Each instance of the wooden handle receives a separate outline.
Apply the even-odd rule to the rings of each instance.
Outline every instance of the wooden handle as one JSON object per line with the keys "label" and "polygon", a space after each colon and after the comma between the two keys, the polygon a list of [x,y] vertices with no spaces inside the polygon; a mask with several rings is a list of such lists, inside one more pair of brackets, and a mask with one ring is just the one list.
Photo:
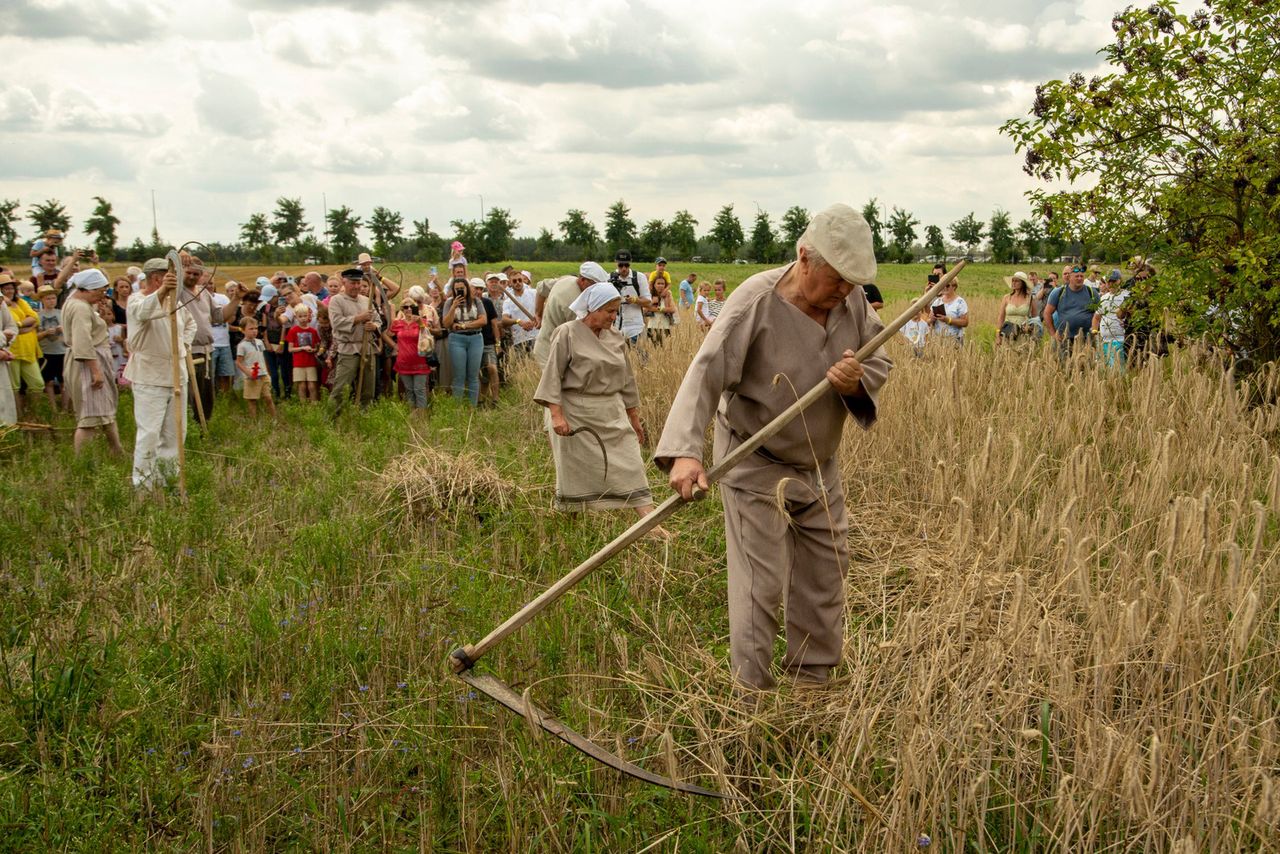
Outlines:
{"label": "wooden handle", "polygon": [[[181,375],[182,368],[177,313],[180,306],[178,295],[179,291],[184,285],[185,272],[180,250],[171,250],[166,254],[166,259],[174,270],[177,280],[173,289],[170,293],[170,304],[168,315],[171,344],[172,417],[178,454],[178,475],[179,495],[185,499],[185,467],[184,412],[185,402],[182,398]],[[194,382],[194,376],[190,376],[188,382]]]}
{"label": "wooden handle", "polygon": [[[450,665],[456,673],[468,669],[499,642],[513,633],[613,556],[648,533],[687,502],[678,494],[674,494],[564,576],[475,644],[464,647],[450,654]],[[709,484],[716,482],[780,431],[797,416],[831,390],[830,382],[825,378],[802,397],[736,448],[706,473]],[[859,349],[854,356],[860,361],[867,359],[889,340],[907,322],[933,301],[941,290],[953,280],[966,263],[961,261],[899,316]]]}

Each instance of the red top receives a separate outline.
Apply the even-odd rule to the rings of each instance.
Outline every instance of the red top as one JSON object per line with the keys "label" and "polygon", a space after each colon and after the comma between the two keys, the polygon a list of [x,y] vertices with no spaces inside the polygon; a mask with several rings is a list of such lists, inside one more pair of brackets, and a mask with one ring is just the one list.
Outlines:
{"label": "red top", "polygon": [[319,348],[320,342],[320,336],[318,330],[310,326],[301,326],[295,325],[287,330],[284,337],[292,353],[292,365],[299,368],[316,367],[317,363],[314,351],[301,351],[296,348],[303,347]]}
{"label": "red top", "polygon": [[428,374],[430,370],[425,358],[418,355],[418,345],[420,322],[412,322],[398,318],[391,323],[390,331],[397,344],[396,362],[395,369],[398,374],[411,375]]}

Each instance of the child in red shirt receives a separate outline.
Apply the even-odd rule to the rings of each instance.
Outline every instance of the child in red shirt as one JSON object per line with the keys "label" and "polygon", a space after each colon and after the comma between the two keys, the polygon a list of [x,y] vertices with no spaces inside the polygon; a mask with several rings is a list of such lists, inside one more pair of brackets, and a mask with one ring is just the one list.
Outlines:
{"label": "child in red shirt", "polygon": [[301,401],[319,401],[319,386],[318,365],[316,355],[320,348],[320,333],[311,323],[311,310],[305,302],[293,307],[294,323],[285,333],[284,337],[288,351],[292,354],[293,384]]}

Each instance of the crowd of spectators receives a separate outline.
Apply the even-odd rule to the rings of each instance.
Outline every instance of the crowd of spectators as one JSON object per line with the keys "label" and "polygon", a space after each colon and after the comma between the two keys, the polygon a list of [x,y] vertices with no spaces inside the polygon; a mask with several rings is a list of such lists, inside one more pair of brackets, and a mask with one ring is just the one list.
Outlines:
{"label": "crowd of spectators", "polygon": [[[1104,276],[1097,265],[1069,264],[1062,269],[1060,285],[1058,273],[1016,272],[1004,280],[1009,289],[998,305],[996,345],[1016,345],[1031,350],[1047,335],[1064,358],[1078,347],[1095,345],[1100,359],[1108,367],[1121,367],[1146,345],[1149,334],[1142,317],[1134,316],[1132,296],[1138,285],[1155,274],[1154,266],[1139,256],[1130,263],[1131,278],[1125,281],[1120,269],[1112,269]],[[970,320],[968,303],[959,294],[959,277],[952,279],[932,304],[904,326],[901,334],[908,339],[916,356],[923,355],[929,342],[943,342],[956,346],[963,345]],[[928,275],[923,290],[928,290],[947,273],[945,265],[937,264]]]}

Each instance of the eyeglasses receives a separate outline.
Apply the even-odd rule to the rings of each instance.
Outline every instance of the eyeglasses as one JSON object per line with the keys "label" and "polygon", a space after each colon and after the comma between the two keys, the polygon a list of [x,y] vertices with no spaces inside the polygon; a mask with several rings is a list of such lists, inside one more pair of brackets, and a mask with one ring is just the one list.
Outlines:
{"label": "eyeglasses", "polygon": [[631,266],[630,263],[626,262],[621,262],[617,264],[618,268],[628,268]]}

